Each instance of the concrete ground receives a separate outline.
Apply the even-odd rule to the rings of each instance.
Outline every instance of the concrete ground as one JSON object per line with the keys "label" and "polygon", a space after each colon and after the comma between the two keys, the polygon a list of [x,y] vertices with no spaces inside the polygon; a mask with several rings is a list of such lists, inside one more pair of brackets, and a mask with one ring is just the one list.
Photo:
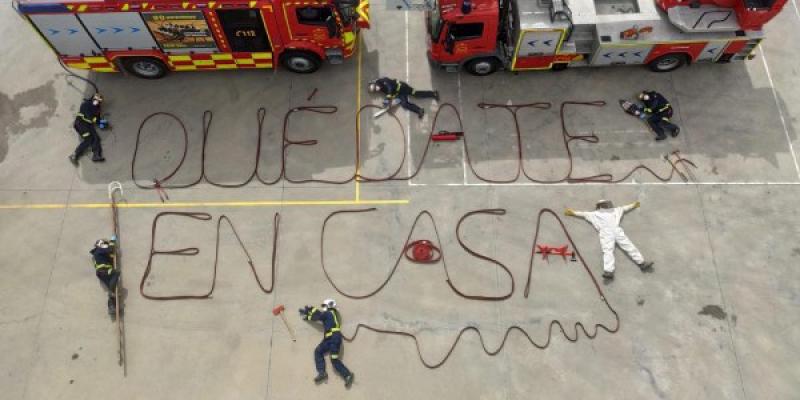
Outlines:
{"label": "concrete ground", "polygon": [[[753,61],[727,65],[697,65],[669,74],[653,74],[641,68],[587,69],[522,74],[502,73],[486,78],[435,71],[424,60],[424,22],[421,12],[388,11],[383,2],[372,4],[373,28],[363,36],[360,56],[307,77],[272,71],[177,73],[155,83],[115,74],[92,74],[106,96],[114,130],[102,133],[107,162],[73,168],[65,159],[78,140],[69,127],[87,85],[64,77],[48,47],[0,0],[0,29],[3,78],[0,82],[0,270],[0,386],[6,399],[309,399],[324,398],[403,399],[588,398],[597,399],[794,399],[800,392],[800,276],[796,269],[800,259],[797,156],[800,95],[795,41],[800,37],[800,18],[793,2],[766,28],[767,39]],[[421,88],[434,86],[461,111],[477,173],[497,180],[513,176],[517,164],[513,121],[506,111],[477,109],[478,101],[511,104],[549,100],[554,109],[520,111],[526,171],[538,180],[561,179],[569,167],[560,136],[558,105],[564,100],[605,100],[605,108],[573,107],[566,111],[571,133],[597,133],[599,144],[573,143],[575,177],[609,172],[618,178],[640,163],[668,174],[662,155],[677,149],[696,164],[695,181],[661,183],[641,172],[621,184],[531,184],[523,178],[510,185],[485,185],[467,168],[461,142],[433,145],[419,175],[409,182],[328,184],[253,183],[238,189],[217,188],[204,183],[189,189],[168,190],[170,201],[161,204],[155,191],[136,188],[130,176],[138,125],[150,113],[167,110],[185,121],[190,142],[185,165],[170,182],[189,183],[200,174],[202,111],[213,110],[204,173],[212,180],[231,184],[247,179],[256,162],[257,108],[267,111],[258,171],[266,181],[278,175],[282,118],[289,108],[309,104],[338,106],[337,114],[295,114],[289,124],[292,139],[318,138],[317,147],[291,147],[288,152],[286,176],[292,179],[346,179],[354,172],[355,109],[371,102],[364,83],[379,75],[397,76]],[[537,344],[546,342],[551,321],[560,319],[572,337],[574,324],[615,326],[615,318],[580,263],[535,259],[529,297],[524,297],[534,231],[540,209],[591,208],[598,198],[643,204],[624,219],[625,230],[657,268],[644,275],[618,251],[617,281],[600,287],[620,319],[619,331],[569,343],[556,327],[549,348],[535,349],[519,331],[512,331],[499,355],[486,355],[475,332],[467,332],[442,368],[425,369],[410,338],[361,332],[342,357],[357,377],[349,392],[335,375],[323,386],[313,386],[312,350],[322,335],[319,327],[299,321],[295,309],[331,297],[338,299],[348,337],[359,323],[418,334],[421,356],[430,364],[442,359],[462,327],[478,326],[489,350],[496,350],[509,326],[521,326]],[[514,292],[509,300],[492,302],[461,299],[448,287],[441,264],[420,265],[402,261],[394,277],[375,297],[355,301],[335,292],[320,266],[320,228],[329,212],[377,207],[374,213],[336,216],[329,222],[324,256],[331,279],[344,292],[359,295],[375,290],[387,276],[419,211],[428,210],[435,217],[453,286],[469,294],[501,296],[513,288],[505,271],[466,253],[456,241],[455,225],[462,214],[480,208],[504,208],[505,216],[474,215],[462,225],[461,239],[474,251],[498,259],[513,273]],[[86,255],[95,239],[111,235],[106,184],[116,180],[125,187],[121,224],[122,265],[126,286],[127,378],[118,366],[116,329],[105,313],[105,297]],[[223,224],[220,236],[219,271],[211,300],[151,301],[137,291],[150,255],[151,222],[162,211],[207,212],[214,222],[164,216],[158,227],[155,249],[200,248],[197,257],[156,256],[143,290],[155,296],[205,292],[211,284],[217,218],[226,214],[236,226],[264,285],[268,287],[274,212],[281,213],[275,291],[261,292],[230,229]],[[144,127],[135,174],[143,185],[173,169],[184,147],[176,121],[158,116]],[[661,91],[675,103],[680,137],[656,144],[644,126],[621,113],[615,102],[645,87]],[[381,176],[394,170],[403,157],[399,130],[388,117],[373,122],[367,113],[361,120],[362,174]],[[601,274],[601,255],[594,230],[581,220],[567,219],[564,224],[595,277]],[[432,120],[432,111],[422,121],[397,113],[410,135],[409,171],[418,163]],[[551,215],[543,215],[539,243],[566,244],[566,235]],[[299,340],[292,342],[280,320],[269,311],[282,303]],[[435,239],[431,221],[423,217],[412,239]],[[452,112],[442,112],[439,128],[457,128]],[[315,87],[319,90],[311,103],[305,100]],[[431,111],[439,104],[421,101]]]}

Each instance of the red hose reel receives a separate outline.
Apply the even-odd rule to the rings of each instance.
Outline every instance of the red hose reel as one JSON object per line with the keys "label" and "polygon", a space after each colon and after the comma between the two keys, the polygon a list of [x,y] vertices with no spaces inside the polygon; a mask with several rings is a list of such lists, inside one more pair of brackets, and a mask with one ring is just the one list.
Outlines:
{"label": "red hose reel", "polygon": [[442,254],[440,249],[434,245],[430,240],[417,240],[407,244],[407,245],[404,251],[405,257],[411,262],[423,264],[430,264],[438,262],[441,258]]}

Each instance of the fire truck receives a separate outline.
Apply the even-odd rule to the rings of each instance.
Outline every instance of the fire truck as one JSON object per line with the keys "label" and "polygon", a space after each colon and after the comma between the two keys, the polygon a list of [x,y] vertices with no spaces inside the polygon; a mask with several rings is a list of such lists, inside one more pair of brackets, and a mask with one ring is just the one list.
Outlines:
{"label": "fire truck", "polygon": [[219,0],[211,1],[187,0],[14,0],[13,6],[43,38],[66,66],[102,72],[124,71],[147,80],[161,78],[171,71],[215,70],[257,68],[273,68],[275,59],[283,67],[298,74],[315,72],[325,61],[336,65],[355,52],[356,36],[360,28],[369,28],[368,0]]}
{"label": "fire truck", "polygon": [[488,75],[502,68],[514,71],[558,69],[583,66],[644,65],[657,72],[671,71],[691,63],[722,63],[753,58],[753,52],[763,37],[762,26],[780,12],[787,0],[427,0],[426,14],[428,37],[428,56],[432,63],[448,70],[464,69],[475,75]]}

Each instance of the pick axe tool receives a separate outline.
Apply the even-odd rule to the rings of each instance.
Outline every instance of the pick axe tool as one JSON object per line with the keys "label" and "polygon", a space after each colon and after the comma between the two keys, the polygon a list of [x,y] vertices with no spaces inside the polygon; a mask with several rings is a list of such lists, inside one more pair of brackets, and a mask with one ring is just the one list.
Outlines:
{"label": "pick axe tool", "polygon": [[291,338],[292,338],[292,341],[296,341],[296,337],[285,316],[285,306],[282,304],[273,308],[272,312],[274,316],[280,316],[289,333]]}

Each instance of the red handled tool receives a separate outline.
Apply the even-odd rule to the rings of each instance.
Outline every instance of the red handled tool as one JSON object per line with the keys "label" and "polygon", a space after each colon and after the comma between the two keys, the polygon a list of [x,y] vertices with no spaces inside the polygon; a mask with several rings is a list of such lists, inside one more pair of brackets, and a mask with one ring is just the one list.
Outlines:
{"label": "red handled tool", "polygon": [[542,260],[548,260],[548,256],[551,255],[561,256],[565,262],[567,257],[570,257],[570,261],[574,262],[577,261],[575,253],[568,251],[568,245],[558,247],[554,247],[547,245],[541,245],[537,244],[535,253],[542,254]]}
{"label": "red handled tool", "polygon": [[464,136],[464,132],[451,132],[442,130],[435,134],[431,136],[432,141],[455,141]]}
{"label": "red handled tool", "polygon": [[286,318],[284,312],[285,308],[282,304],[273,308],[272,312],[274,316],[280,316],[289,333],[292,340],[292,341],[296,341],[296,339],[295,335]]}

